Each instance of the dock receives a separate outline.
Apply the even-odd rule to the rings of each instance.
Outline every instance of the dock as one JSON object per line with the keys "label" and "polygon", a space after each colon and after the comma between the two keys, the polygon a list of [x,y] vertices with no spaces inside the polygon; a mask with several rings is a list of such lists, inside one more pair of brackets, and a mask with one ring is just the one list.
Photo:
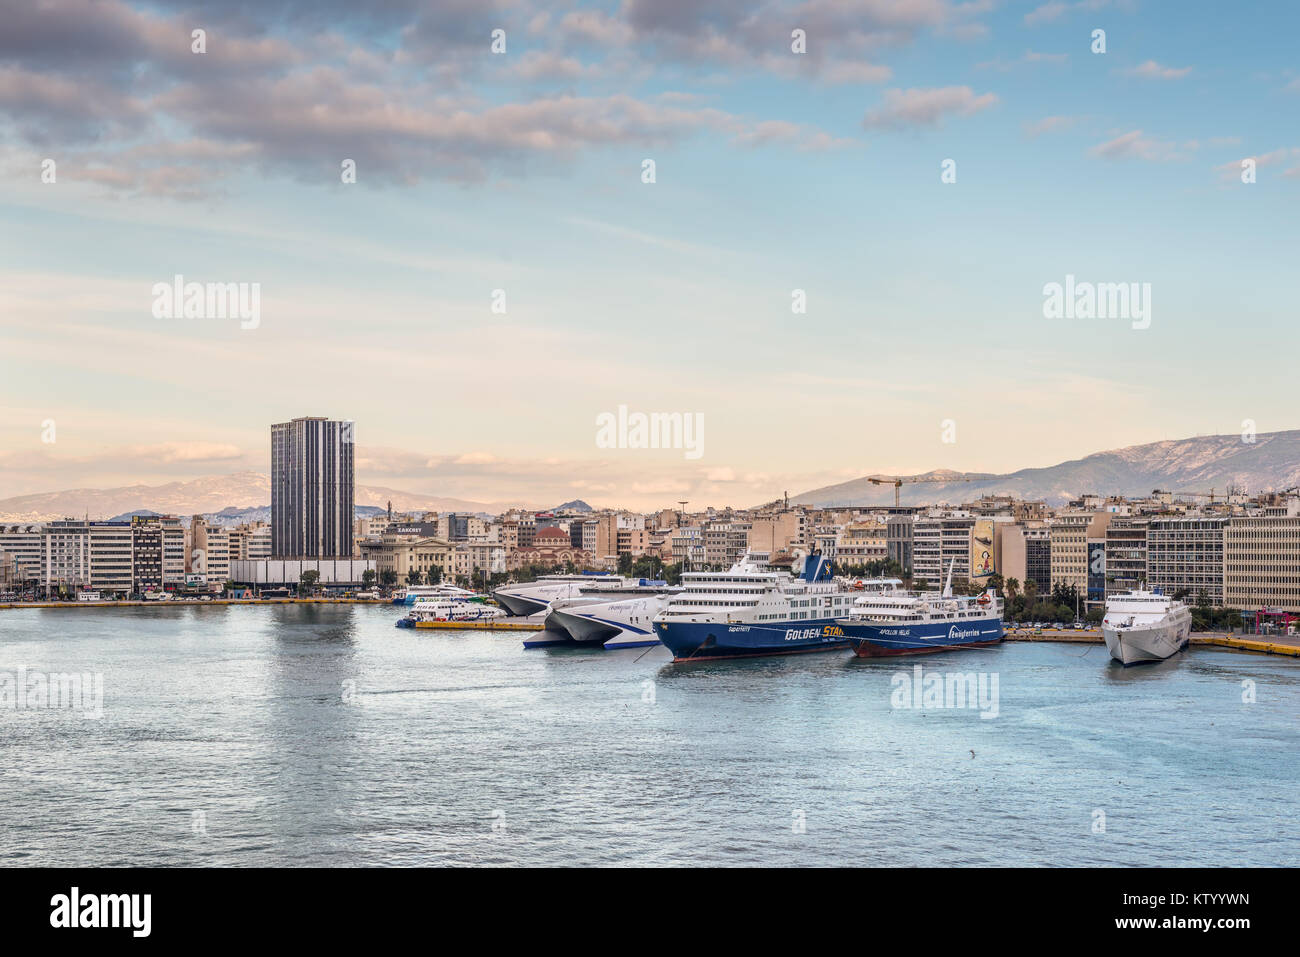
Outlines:
{"label": "dock", "polygon": [[[1215,646],[1258,653],[1300,657],[1300,638],[1288,636],[1257,636],[1207,632],[1201,632],[1190,635],[1190,645],[1195,646]],[[1093,643],[1104,643],[1100,630],[1067,630],[1045,629],[1040,630],[1008,629],[1005,636],[1006,641]]]}
{"label": "dock", "polygon": [[415,624],[415,629],[470,630],[497,631],[516,631],[537,632],[543,630],[543,625],[541,621],[531,621],[520,618],[508,618],[486,621],[420,621]]}
{"label": "dock", "polygon": [[0,610],[36,608],[83,608],[156,607],[186,607],[219,605],[346,604],[385,605],[392,603],[386,599],[367,599],[318,597],[311,598],[228,599],[190,600],[181,599],[157,600],[83,601],[62,601],[12,602],[0,603]]}

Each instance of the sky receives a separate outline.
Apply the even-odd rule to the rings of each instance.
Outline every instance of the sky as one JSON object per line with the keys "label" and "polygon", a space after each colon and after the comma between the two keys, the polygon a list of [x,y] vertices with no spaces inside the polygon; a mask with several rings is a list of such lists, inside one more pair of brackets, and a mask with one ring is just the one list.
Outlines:
{"label": "sky", "polygon": [[[269,424],[305,414],[355,420],[358,483],[491,503],[553,504],[575,498],[605,506],[750,505],[866,474],[910,474],[938,468],[994,472],[1049,465],[1109,448],[1200,434],[1294,429],[1295,264],[1300,258],[1300,7],[1280,2],[1238,7],[1184,2],[952,0],[620,0],[595,4],[514,0],[139,3],[122,0],[0,1],[0,495],[156,483],[269,467]],[[1046,286],[1133,282],[1150,297],[1148,316],[1045,316]],[[627,413],[680,413],[699,425],[694,448],[607,447],[597,423]],[[257,320],[167,311],[157,287],[184,282],[258,284]]]}

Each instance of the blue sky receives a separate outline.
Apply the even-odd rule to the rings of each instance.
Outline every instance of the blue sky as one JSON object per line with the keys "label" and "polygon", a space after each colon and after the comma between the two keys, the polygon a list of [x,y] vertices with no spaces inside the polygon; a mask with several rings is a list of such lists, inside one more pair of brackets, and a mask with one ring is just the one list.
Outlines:
{"label": "blue sky", "polygon": [[[0,78],[0,330],[7,356],[0,394],[0,497],[57,488],[144,483],[268,467],[270,422],[307,413],[356,419],[360,482],[488,502],[565,500],[647,507],[675,502],[747,504],[866,473],[956,469],[1009,472],[1119,446],[1202,433],[1293,428],[1294,387],[1280,359],[1293,345],[1297,199],[1300,195],[1300,71],[1293,4],[1259,4],[1247,15],[1205,3],[1042,3],[856,0],[798,3],[384,4],[378,12],[331,4],[132,4],[57,0],[41,8],[1,3]],[[178,273],[194,281],[261,283],[261,323],[154,318],[150,288]],[[1070,274],[1083,281],[1151,283],[1151,327],[1136,331],[1126,319],[1044,319],[1042,286]],[[618,407],[703,415],[706,454],[595,447],[595,417]],[[789,52],[793,28],[807,30],[807,54]],[[207,54],[189,51],[194,27],[207,30]],[[357,183],[340,183],[342,159],[357,160]],[[1257,182],[1241,183],[1240,161],[1256,158]],[[791,290],[806,290],[808,313],[791,313]],[[491,30],[506,30],[506,54],[490,53]],[[506,290],[507,314],[491,313],[492,290]],[[57,182],[40,182],[44,158],[57,161]],[[939,181],[943,160],[956,160],[956,183]],[[1106,53],[1090,52],[1095,28],[1106,30]],[[656,182],[640,181],[645,158],[656,161]],[[942,421],[956,422],[956,443],[942,441]]]}

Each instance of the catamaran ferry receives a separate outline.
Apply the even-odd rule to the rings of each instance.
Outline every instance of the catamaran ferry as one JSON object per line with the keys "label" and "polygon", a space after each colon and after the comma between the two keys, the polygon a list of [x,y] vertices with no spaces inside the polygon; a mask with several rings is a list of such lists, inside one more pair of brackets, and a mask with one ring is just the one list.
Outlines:
{"label": "catamaran ferry", "polygon": [[679,662],[827,651],[845,647],[846,641],[839,621],[863,591],[885,591],[896,586],[888,580],[870,580],[853,587],[833,579],[831,563],[817,552],[806,556],[799,577],[769,567],[767,554],[751,552],[726,572],[685,573],[682,577],[683,589],[653,619],[654,631]]}
{"label": "catamaran ferry", "polygon": [[857,657],[892,656],[935,652],[967,647],[983,647],[1000,642],[1004,635],[1001,600],[990,590],[976,597],[953,597],[951,591],[952,564],[942,593],[883,593],[864,596],[855,602],[847,618],[838,622]]}

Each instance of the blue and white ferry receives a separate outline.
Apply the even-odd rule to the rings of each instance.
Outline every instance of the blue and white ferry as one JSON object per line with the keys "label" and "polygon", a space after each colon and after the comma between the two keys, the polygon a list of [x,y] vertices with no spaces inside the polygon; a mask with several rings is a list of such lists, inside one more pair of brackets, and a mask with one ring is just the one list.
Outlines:
{"label": "blue and white ferry", "polygon": [[484,601],[486,597],[449,583],[440,583],[433,585],[413,585],[393,594],[392,601],[394,605],[412,606],[421,601],[434,601],[442,599],[469,600]]}
{"label": "blue and white ferry", "polygon": [[858,657],[876,657],[926,653],[996,644],[1003,639],[1002,601],[990,590],[976,597],[953,597],[951,591],[952,564],[942,593],[915,593],[901,592],[863,596],[855,602],[847,617],[836,622]]}
{"label": "blue and white ferry", "polygon": [[844,648],[847,643],[838,621],[848,614],[854,600],[866,591],[892,590],[898,583],[893,580],[874,580],[852,584],[834,580],[831,563],[817,552],[805,557],[801,574],[770,568],[767,554],[751,552],[726,572],[689,572],[682,575],[682,588],[653,619],[654,632],[679,662],[725,659],[827,651]]}

